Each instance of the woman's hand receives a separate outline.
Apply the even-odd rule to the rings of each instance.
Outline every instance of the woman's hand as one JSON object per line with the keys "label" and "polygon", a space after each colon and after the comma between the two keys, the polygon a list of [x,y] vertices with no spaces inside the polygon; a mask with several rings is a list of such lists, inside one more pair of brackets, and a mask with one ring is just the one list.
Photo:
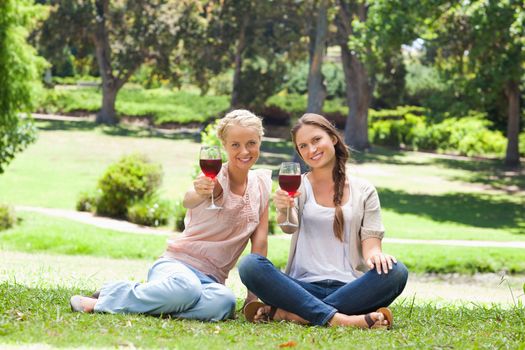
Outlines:
{"label": "woman's hand", "polygon": [[393,264],[397,263],[396,257],[380,252],[375,254],[368,258],[366,262],[369,268],[371,269],[375,268],[378,274],[381,274],[383,271],[386,275],[393,267]]}
{"label": "woman's hand", "polygon": [[214,189],[215,185],[215,179],[212,179],[202,174],[201,173],[193,182],[193,184],[195,192],[200,196],[204,198],[210,198]]}
{"label": "woman's hand", "polygon": [[274,204],[277,210],[281,212],[286,212],[286,209],[289,208],[294,207],[294,198],[300,196],[300,192],[296,192],[294,196],[293,197],[289,196],[287,192],[283,190],[279,189],[274,194],[273,198]]}

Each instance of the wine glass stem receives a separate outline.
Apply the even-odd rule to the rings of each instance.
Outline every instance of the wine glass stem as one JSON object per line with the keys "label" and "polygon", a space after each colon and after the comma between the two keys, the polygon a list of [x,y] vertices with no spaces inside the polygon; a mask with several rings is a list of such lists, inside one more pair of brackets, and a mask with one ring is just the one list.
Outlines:
{"label": "wine glass stem", "polygon": [[211,197],[211,206],[214,207],[215,206],[214,201],[214,197],[213,192],[212,190]]}
{"label": "wine glass stem", "polygon": [[286,222],[289,223],[290,223],[289,218],[289,207],[287,207],[287,213]]}

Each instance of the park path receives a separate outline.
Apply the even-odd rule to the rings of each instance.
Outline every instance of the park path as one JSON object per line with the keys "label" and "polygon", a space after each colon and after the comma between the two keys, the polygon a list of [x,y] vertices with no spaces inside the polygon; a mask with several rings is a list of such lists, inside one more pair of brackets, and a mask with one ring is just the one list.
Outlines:
{"label": "park path", "polygon": [[[32,212],[71,220],[95,226],[100,228],[109,229],[122,232],[138,234],[146,234],[166,236],[173,234],[175,232],[169,230],[140,226],[124,220],[119,220],[97,216],[87,212],[80,212],[72,210],[26,206],[16,206],[15,209],[19,211]],[[521,241],[489,241],[455,240],[426,240],[414,239],[392,238],[387,237],[383,241],[387,243],[406,244],[417,244],[434,245],[453,246],[476,247],[511,248],[518,248],[525,249],[525,242]],[[279,235],[278,238],[285,239],[289,239],[290,235]]]}

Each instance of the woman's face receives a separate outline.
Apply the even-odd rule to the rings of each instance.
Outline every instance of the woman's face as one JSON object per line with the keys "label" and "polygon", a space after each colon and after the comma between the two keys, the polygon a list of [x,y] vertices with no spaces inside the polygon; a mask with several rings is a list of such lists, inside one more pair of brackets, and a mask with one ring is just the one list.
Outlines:
{"label": "woman's face", "polygon": [[246,171],[250,169],[259,157],[261,140],[258,131],[250,127],[246,128],[239,125],[233,125],[228,128],[223,145],[227,154],[230,168]]}
{"label": "woman's face", "polygon": [[295,139],[296,145],[301,156],[308,166],[309,166],[313,169],[327,167],[333,167],[335,160],[335,145],[337,141],[331,137],[326,131],[318,127],[310,125],[304,125],[296,132]]}

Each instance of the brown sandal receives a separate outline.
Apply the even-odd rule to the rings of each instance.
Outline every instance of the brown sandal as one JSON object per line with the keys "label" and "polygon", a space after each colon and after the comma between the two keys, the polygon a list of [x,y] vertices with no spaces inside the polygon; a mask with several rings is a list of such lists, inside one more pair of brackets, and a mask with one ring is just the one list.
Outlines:
{"label": "brown sandal", "polygon": [[[260,307],[269,306],[259,301],[252,301],[245,305],[243,312],[246,319],[248,321],[252,323],[256,323],[254,319],[255,316]],[[273,321],[273,319],[277,310],[278,309],[272,306],[270,308],[270,312],[266,314],[264,319],[259,322],[268,322]]]}
{"label": "brown sandal", "polygon": [[372,319],[370,313],[365,314],[365,320],[368,326],[368,328],[378,329],[379,328],[384,329],[382,328],[391,329],[393,325],[393,315],[390,309],[386,307],[382,307],[375,311],[383,314],[385,320],[387,320],[388,324],[386,325],[376,325],[377,320],[375,321]]}

